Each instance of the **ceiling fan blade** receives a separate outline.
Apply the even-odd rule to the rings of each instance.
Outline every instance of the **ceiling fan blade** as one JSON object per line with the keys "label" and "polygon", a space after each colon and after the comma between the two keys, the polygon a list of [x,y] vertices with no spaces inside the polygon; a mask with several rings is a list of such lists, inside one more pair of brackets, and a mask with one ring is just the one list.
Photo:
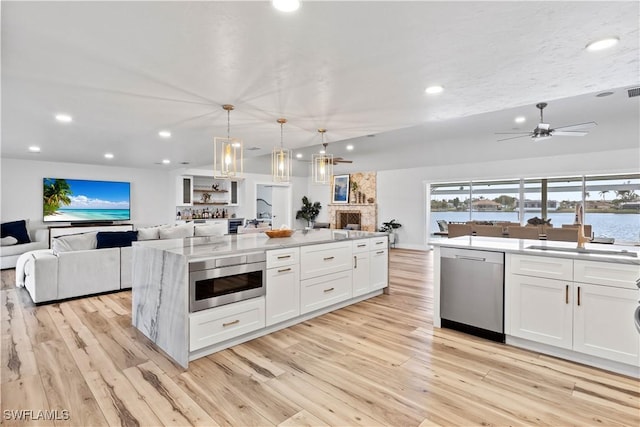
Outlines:
{"label": "ceiling fan blade", "polygon": [[522,135],[529,135],[533,133],[531,132],[496,132],[493,134],[499,135],[503,134],[507,135],[508,134],[512,134],[517,135],[515,134]]}
{"label": "ceiling fan blade", "polygon": [[527,134],[517,136],[506,138],[500,139],[496,141],[498,142],[505,141],[514,139],[526,137],[531,136],[531,133],[527,133]]}
{"label": "ceiling fan blade", "polygon": [[580,131],[592,128],[598,125],[596,124],[598,123],[591,121],[593,122],[587,122],[585,123],[566,126],[558,127],[553,130],[555,131],[559,131],[557,130],[566,131]]}
{"label": "ceiling fan blade", "polygon": [[586,131],[567,131],[563,130],[561,131],[555,130],[551,132],[553,136],[584,136],[588,134],[588,132]]}

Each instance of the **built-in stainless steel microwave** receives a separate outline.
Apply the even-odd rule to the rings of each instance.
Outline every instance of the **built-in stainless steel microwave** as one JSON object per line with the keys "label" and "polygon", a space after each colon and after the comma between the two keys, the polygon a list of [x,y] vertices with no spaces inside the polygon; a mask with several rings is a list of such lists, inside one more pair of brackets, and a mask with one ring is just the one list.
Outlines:
{"label": "built-in stainless steel microwave", "polygon": [[264,252],[254,252],[245,254],[215,258],[210,260],[189,263],[189,279],[190,311],[194,312],[264,295],[266,287],[266,256]]}

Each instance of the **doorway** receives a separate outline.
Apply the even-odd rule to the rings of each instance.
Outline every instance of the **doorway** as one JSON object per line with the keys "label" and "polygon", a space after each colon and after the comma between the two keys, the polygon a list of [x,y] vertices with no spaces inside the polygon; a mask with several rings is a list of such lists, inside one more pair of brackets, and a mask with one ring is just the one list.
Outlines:
{"label": "doorway", "polygon": [[256,188],[255,192],[256,196],[254,213],[255,212],[257,221],[267,222],[275,229],[285,226],[292,229],[292,193],[290,184],[260,183],[256,183]]}

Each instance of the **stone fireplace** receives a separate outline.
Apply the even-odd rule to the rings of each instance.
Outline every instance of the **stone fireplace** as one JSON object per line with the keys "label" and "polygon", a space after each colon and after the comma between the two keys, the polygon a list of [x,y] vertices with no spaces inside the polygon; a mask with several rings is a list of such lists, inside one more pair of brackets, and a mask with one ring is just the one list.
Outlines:
{"label": "stone fireplace", "polygon": [[376,172],[359,172],[350,174],[350,180],[349,203],[337,203],[328,205],[328,217],[331,229],[343,229],[349,224],[359,224],[362,231],[366,231],[373,232],[377,231],[377,215],[376,192]]}

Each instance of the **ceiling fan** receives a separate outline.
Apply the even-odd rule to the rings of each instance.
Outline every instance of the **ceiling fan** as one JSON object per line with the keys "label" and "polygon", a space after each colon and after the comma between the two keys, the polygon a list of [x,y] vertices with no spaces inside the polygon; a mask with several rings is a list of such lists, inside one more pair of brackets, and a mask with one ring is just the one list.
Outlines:
{"label": "ceiling fan", "polygon": [[[353,161],[352,160],[348,160],[341,157],[333,157],[333,164],[334,166],[339,163],[353,163]],[[325,154],[327,151],[327,147],[328,143],[323,143],[324,150]]]}
{"label": "ceiling fan", "polygon": [[547,105],[547,103],[539,103],[535,105],[540,111],[540,122],[532,132],[497,132],[498,135],[516,134],[513,136],[497,140],[502,141],[529,136],[535,141],[539,141],[550,138],[553,136],[583,136],[588,134],[587,130],[598,125],[595,121],[578,124],[553,128],[552,129],[548,123],[544,123],[543,116],[543,110]]}

